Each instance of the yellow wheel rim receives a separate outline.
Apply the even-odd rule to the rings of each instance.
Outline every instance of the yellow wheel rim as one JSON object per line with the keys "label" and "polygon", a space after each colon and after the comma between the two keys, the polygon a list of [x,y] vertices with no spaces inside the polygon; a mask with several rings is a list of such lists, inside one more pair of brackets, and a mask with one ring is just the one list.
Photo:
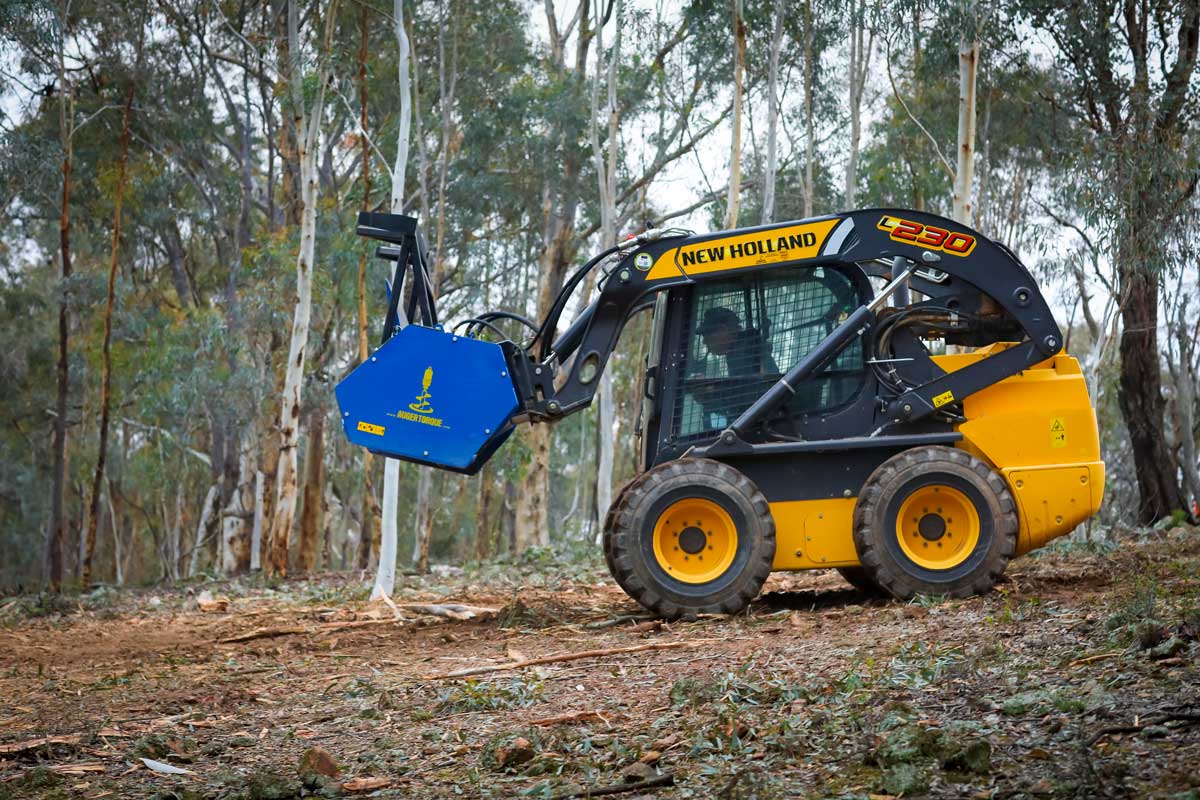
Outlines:
{"label": "yellow wheel rim", "polygon": [[974,505],[962,491],[945,485],[927,485],[917,489],[902,503],[896,523],[896,533],[901,549],[910,560],[919,566],[931,570],[947,570],[962,564],[975,549],[980,537],[980,517]]}
{"label": "yellow wheel rim", "polygon": [[713,501],[703,498],[687,498],[673,503],[662,512],[655,526],[653,537],[653,551],[659,566],[670,576],[684,583],[701,584],[716,579],[726,571],[734,559],[738,543],[737,529],[727,511]]}

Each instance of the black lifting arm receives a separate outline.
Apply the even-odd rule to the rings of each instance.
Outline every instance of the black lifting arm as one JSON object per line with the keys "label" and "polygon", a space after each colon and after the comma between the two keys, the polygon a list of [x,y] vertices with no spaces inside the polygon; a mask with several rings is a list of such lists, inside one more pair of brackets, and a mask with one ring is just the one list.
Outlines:
{"label": "black lifting arm", "polygon": [[767,418],[790,400],[795,393],[795,387],[815,374],[833,359],[847,346],[859,337],[874,318],[875,311],[894,293],[907,283],[911,270],[906,269],[898,275],[874,298],[867,304],[859,307],[791,368],[724,431],[718,441],[722,445],[734,445],[755,425]]}

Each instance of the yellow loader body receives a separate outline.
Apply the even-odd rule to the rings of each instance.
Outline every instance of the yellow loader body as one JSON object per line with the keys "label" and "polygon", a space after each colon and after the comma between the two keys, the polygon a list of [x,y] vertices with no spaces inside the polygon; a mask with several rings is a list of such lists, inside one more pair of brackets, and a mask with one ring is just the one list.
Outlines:
{"label": "yellow loader body", "polygon": [[[991,464],[1007,483],[1018,506],[1020,525],[1016,554],[1020,556],[1070,532],[1100,509],[1106,470],[1101,458],[1096,418],[1077,359],[1061,353],[965,398],[963,409],[966,420],[955,427],[964,437],[956,446]],[[775,521],[777,547],[773,567],[777,570],[797,570],[860,565],[852,536],[856,497],[771,503],[770,508]],[[1014,345],[998,343],[966,353],[934,356],[933,361],[950,373]]]}

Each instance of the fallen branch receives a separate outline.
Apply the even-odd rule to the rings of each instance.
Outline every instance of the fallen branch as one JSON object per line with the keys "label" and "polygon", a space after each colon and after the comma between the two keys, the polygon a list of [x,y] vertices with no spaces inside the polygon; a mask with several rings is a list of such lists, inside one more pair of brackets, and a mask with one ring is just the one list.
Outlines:
{"label": "fallen branch", "polygon": [[483,619],[489,619],[498,615],[499,609],[487,607],[478,607],[459,604],[426,604],[410,603],[408,604],[399,604],[399,608],[406,610],[424,614],[462,621],[478,618]]}
{"label": "fallen branch", "polygon": [[608,725],[612,724],[605,717],[598,712],[593,710],[563,714],[531,721],[529,725],[536,726],[546,726],[593,719],[597,719]]}
{"label": "fallen branch", "polygon": [[278,628],[261,628],[249,632],[218,640],[218,643],[238,643],[257,639],[300,634],[307,633],[308,629],[301,627],[280,627]]}
{"label": "fallen branch", "polygon": [[569,800],[573,798],[586,798],[638,791],[645,789],[667,786],[672,786],[674,782],[674,775],[669,773],[650,779],[634,783],[620,784],[604,787],[590,787],[579,791],[553,795],[551,800]]}
{"label": "fallen branch", "polygon": [[82,763],[61,765],[53,765],[48,768],[52,771],[60,774],[71,775],[82,775],[88,773],[102,773],[106,772],[106,768],[104,764],[99,762]]}
{"label": "fallen branch", "polygon": [[545,664],[565,662],[589,658],[654,650],[694,646],[700,642],[686,641],[674,642],[652,643],[628,647],[582,651],[530,659],[502,664],[458,670],[441,675],[429,676],[426,680],[436,680],[471,676],[499,671],[504,671]]}
{"label": "fallen branch", "polygon": [[1151,726],[1160,725],[1170,722],[1181,721],[1194,724],[1200,722],[1200,714],[1188,713],[1169,713],[1154,716],[1139,724],[1108,727],[1100,730],[1089,739],[1086,747],[1091,748],[1103,738],[1109,735],[1139,732]]}
{"label": "fallen branch", "polygon": [[1122,654],[1125,651],[1115,651],[1100,654],[1078,659],[1070,663],[1071,667],[1087,664],[1116,657]]}
{"label": "fallen branch", "polygon": [[340,630],[381,625],[395,625],[404,621],[404,618],[384,618],[386,619],[363,620],[359,620],[331,623],[325,623],[320,626],[320,633],[323,634],[335,632]]}
{"label": "fallen branch", "polygon": [[67,736],[50,736],[8,744],[0,745],[0,755],[8,755],[21,754],[48,745],[80,745],[81,737],[77,735],[69,735]]}
{"label": "fallen branch", "polygon": [[652,616],[635,614],[633,615],[624,615],[607,619],[601,621],[588,623],[582,626],[586,630],[600,630],[618,626],[628,622],[632,622],[636,623],[656,619]]}

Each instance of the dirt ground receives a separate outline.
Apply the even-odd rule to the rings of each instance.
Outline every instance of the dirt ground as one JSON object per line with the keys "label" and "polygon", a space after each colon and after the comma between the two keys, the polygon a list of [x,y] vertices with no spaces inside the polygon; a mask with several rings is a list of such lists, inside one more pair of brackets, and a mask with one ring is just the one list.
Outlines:
{"label": "dirt ground", "polygon": [[[728,798],[918,796],[977,798],[1200,797],[1200,531],[1180,528],[1123,539],[1118,546],[1064,548],[1015,561],[996,592],[967,601],[886,602],[847,588],[835,572],[775,576],[748,614],[669,624],[646,619],[594,563],[555,570],[552,559],[470,573],[404,578],[392,608],[365,602],[367,587],[358,574],[310,581],[207,583],[177,590],[99,591],[64,602],[29,597],[0,600],[0,798],[285,798],[306,796],[451,797],[585,797],[620,788],[619,797]],[[622,647],[643,648],[449,679],[452,671]],[[429,615],[420,604],[435,603],[466,620]]]}

